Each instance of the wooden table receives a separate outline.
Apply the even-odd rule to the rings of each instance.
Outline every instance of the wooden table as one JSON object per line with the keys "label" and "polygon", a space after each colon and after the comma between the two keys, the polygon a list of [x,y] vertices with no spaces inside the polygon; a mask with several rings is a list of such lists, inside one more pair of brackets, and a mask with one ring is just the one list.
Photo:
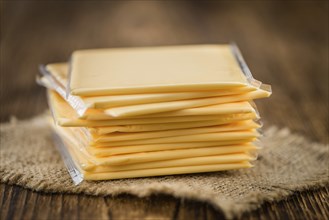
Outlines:
{"label": "wooden table", "polygon": [[[270,99],[257,102],[266,125],[273,124],[289,128],[316,141],[328,143],[328,1],[282,1],[278,2],[246,1],[205,2],[165,1],[82,1],[78,2],[50,1],[1,1],[1,97],[1,121],[8,121],[12,114],[21,119],[28,118],[44,111],[47,107],[44,88],[35,85],[35,77],[38,73],[37,65],[42,63],[66,61],[73,50],[84,48],[117,47],[160,45],[237,42],[254,74],[259,80],[272,84],[274,93]],[[2,184],[0,190],[1,219],[135,219],[145,218],[184,219],[219,219],[223,215],[208,204],[186,200],[185,202],[167,195],[159,195],[143,199],[127,195],[112,197],[96,197],[80,195],[49,194],[37,193],[19,187]],[[259,210],[243,215],[247,219],[280,219],[284,218],[313,219],[321,219],[329,216],[328,195],[328,187],[319,190],[296,193],[286,200],[276,203],[266,202]]]}

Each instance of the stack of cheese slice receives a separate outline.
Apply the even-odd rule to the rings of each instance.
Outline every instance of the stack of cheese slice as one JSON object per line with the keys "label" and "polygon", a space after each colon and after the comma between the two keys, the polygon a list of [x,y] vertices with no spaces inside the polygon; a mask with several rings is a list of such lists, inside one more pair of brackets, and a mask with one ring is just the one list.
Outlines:
{"label": "stack of cheese slice", "polygon": [[40,67],[42,76],[38,81],[48,88],[48,96],[49,104],[55,123],[51,122],[66,162],[80,179],[93,180],[101,180],[166,175],[218,171],[252,167],[250,161],[255,160],[259,147],[254,145],[259,136],[258,129],[260,125],[255,121],[260,118],[252,99],[268,97],[271,92],[269,86],[262,84],[252,77],[236,47],[231,45],[195,45],[191,46],[179,46],[83,50],[74,52],[69,63],[50,64]]}

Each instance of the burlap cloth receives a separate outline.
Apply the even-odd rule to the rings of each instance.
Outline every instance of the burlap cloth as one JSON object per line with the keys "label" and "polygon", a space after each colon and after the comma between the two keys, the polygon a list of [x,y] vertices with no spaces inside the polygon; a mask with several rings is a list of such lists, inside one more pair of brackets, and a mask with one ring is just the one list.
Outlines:
{"label": "burlap cloth", "polygon": [[265,145],[254,168],[232,171],[186,175],[131,179],[95,182],[84,182],[80,185],[76,186],[72,183],[60,156],[52,142],[51,131],[42,116],[33,119],[24,121],[15,121],[1,125],[1,161],[0,166],[1,182],[25,187],[37,191],[67,193],[80,193],[92,195],[117,195],[123,193],[127,193],[139,196],[145,196],[158,193],[170,194],[178,198],[186,198],[208,202],[220,209],[229,218],[240,215],[242,212],[258,208],[265,201],[279,201],[294,192],[328,185],[329,181],[329,156],[328,145],[313,143],[299,135],[291,134],[288,129],[278,129],[274,127],[265,130],[263,141]]}

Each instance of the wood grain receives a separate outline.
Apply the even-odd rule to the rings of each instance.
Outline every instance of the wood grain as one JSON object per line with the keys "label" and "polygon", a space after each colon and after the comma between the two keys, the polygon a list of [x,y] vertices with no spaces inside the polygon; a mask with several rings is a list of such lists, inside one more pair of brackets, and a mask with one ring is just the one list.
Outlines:
{"label": "wood grain", "polygon": [[[190,1],[45,1],[1,1],[0,102],[0,121],[8,121],[13,114],[20,119],[28,118],[43,112],[47,107],[44,89],[35,84],[38,64],[66,61],[73,50],[85,48],[119,47],[184,44],[237,42],[256,79],[272,84],[274,93],[270,99],[256,102],[266,125],[274,124],[283,127],[287,127],[316,141],[328,143],[328,14],[328,1],[208,1],[204,2]],[[159,195],[143,199],[127,195],[122,195],[115,197],[96,197],[80,195],[47,194],[33,192],[20,187],[1,184],[0,195],[1,219],[202,219],[219,219],[223,217],[220,211],[207,204],[188,200],[184,201],[165,195]],[[267,202],[257,210],[243,215],[242,219],[328,219],[328,187],[321,189],[298,193],[281,202]]]}

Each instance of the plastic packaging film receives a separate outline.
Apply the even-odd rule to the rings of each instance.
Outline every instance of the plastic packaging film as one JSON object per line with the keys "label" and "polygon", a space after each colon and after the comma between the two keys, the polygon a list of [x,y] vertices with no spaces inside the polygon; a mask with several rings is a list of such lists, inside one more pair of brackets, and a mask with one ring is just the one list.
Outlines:
{"label": "plastic packaging film", "polygon": [[[188,108],[199,107],[220,104],[232,104],[232,102],[238,102],[249,101],[253,99],[268,97],[271,92],[251,87],[241,88],[240,91],[222,91],[202,92],[184,93],[150,94],[126,95],[122,95],[125,102],[119,102],[121,96],[106,96],[82,98],[80,97],[70,95],[66,98],[65,93],[65,88],[61,85],[57,85],[56,79],[48,79],[50,74],[45,73],[45,75],[42,79],[43,85],[49,88],[55,89],[68,103],[78,114],[82,118],[100,119],[118,117],[133,117],[148,114],[163,113],[162,116],[171,111],[182,110]],[[159,96],[156,102],[152,102],[155,96]],[[96,109],[92,107],[100,107]],[[244,90],[248,91],[241,93]],[[188,100],[183,98],[188,97]],[[94,98],[93,102],[90,101]],[[107,106],[113,106],[110,108]]]}
{"label": "plastic packaging film", "polygon": [[198,121],[217,120],[222,120],[224,124],[227,120],[228,122],[241,120],[254,119],[258,117],[255,111],[251,111],[250,113],[241,112],[243,113],[216,115],[193,115],[165,117],[146,117],[130,118],[118,119],[114,118],[106,120],[86,120],[80,119],[74,110],[58,95],[50,90],[48,94],[50,106],[54,116],[56,123],[62,126],[80,126],[91,127],[108,126],[119,125],[142,124],[155,124],[159,123],[180,122]]}
{"label": "plastic packaging film", "polygon": [[71,106],[73,108],[77,111],[80,116],[84,116],[87,109],[97,108],[98,109],[105,109],[111,107],[117,107],[131,105],[153,103],[157,103],[167,101],[173,101],[189,99],[208,97],[232,95],[240,94],[256,90],[256,88],[251,86],[242,87],[229,90],[220,90],[204,92],[195,92],[165,93],[143,94],[118,95],[104,96],[100,96],[82,97],[76,96],[69,94],[65,94],[67,89],[67,71],[68,67],[66,63],[58,63],[54,64],[50,64],[46,66],[40,66],[40,71],[43,76],[39,82],[44,86],[56,90]]}
{"label": "plastic packaging film", "polygon": [[[93,135],[104,135],[113,133],[118,132],[126,133],[139,132],[160,131],[170,130],[181,129],[197,128],[201,127],[205,127],[221,125],[232,123],[234,123],[234,120],[208,120],[210,121],[182,122],[165,123],[157,124],[149,124],[135,125],[119,126],[97,127],[89,128],[87,132]],[[257,122],[260,126],[261,126],[261,124]]]}
{"label": "plastic packaging film", "polygon": [[[223,89],[243,87],[248,85],[257,86],[249,72],[243,71],[247,68],[241,69],[242,60],[237,49],[234,45],[192,45],[190,46],[172,46],[162,47],[136,48],[105,49],[76,51],[72,54],[71,61],[71,69],[69,82],[71,94],[83,96],[111,94],[127,94],[156,92],[157,93],[169,91],[173,92],[182,91],[209,90]],[[147,64],[149,65],[141,65],[141,63]]]}
{"label": "plastic packaging film", "polygon": [[186,46],[174,46],[83,50],[73,52],[70,62],[40,65],[41,76],[37,82],[47,88],[49,106],[54,120],[48,120],[54,131],[54,142],[62,156],[75,185],[84,180],[105,180],[204,172],[210,172],[251,167],[262,145],[260,141],[262,124],[259,120],[260,115],[253,100],[271,96],[271,87],[253,78],[236,45],[188,45]]}

